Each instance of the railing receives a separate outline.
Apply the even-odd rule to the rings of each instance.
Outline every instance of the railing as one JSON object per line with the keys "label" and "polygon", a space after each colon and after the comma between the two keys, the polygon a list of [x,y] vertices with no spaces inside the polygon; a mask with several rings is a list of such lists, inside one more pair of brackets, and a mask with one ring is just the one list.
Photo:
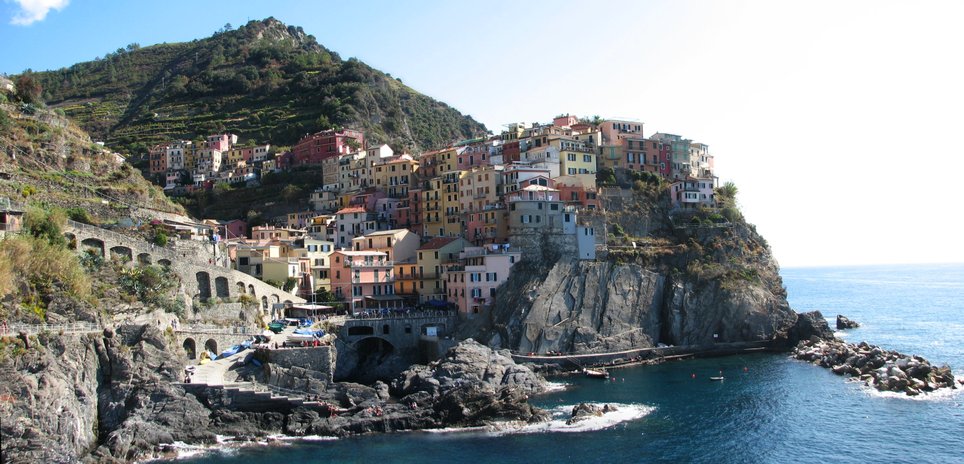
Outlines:
{"label": "railing", "polygon": [[245,326],[227,327],[203,324],[192,324],[187,326],[179,325],[174,332],[202,333],[234,335],[245,335],[258,333],[258,331]]}
{"label": "railing", "polygon": [[378,310],[371,310],[371,312],[363,311],[357,313],[349,317],[348,321],[355,320],[371,320],[394,319],[408,319],[447,318],[456,316],[455,312],[442,310],[419,310],[397,311],[388,311],[383,313]]}
{"label": "railing", "polygon": [[344,261],[344,267],[349,267],[353,268],[358,267],[364,268],[387,267],[394,267],[394,261],[388,261],[382,260],[380,261]]}
{"label": "railing", "polygon": [[16,334],[23,332],[31,335],[44,332],[61,333],[94,333],[103,331],[103,326],[99,324],[90,322],[76,322],[72,323],[52,324],[24,324],[20,323],[6,324],[0,324],[0,332],[3,336]]}

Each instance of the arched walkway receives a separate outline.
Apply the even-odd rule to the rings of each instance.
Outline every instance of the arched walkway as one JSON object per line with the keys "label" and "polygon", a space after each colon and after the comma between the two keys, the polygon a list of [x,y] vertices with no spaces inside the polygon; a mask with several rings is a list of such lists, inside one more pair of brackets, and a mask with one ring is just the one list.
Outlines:
{"label": "arched walkway", "polygon": [[133,252],[131,248],[124,246],[115,246],[110,248],[110,258],[112,259],[123,260],[128,262],[133,261]]}
{"label": "arched walkway", "polygon": [[244,282],[238,282],[236,283],[237,293],[240,297],[240,295],[245,295],[246,293],[246,286]]}
{"label": "arched walkway", "polygon": [[256,296],[255,286],[254,288],[253,284],[249,284],[248,287],[248,294],[250,294],[252,296]]}
{"label": "arched walkway", "polygon": [[201,271],[196,274],[197,283],[198,289],[198,295],[201,300],[208,300],[211,296],[211,292],[210,277],[207,272]]}
{"label": "arched walkway", "polygon": [[188,359],[196,359],[197,355],[196,350],[196,341],[192,338],[186,338],[183,344],[184,351],[186,352]]}
{"label": "arched walkway", "polygon": [[151,265],[152,263],[152,258],[150,254],[148,253],[141,253],[139,254],[138,255],[138,263],[142,265]]}
{"label": "arched walkway", "polygon": [[228,280],[224,277],[216,277],[215,284],[216,296],[220,298],[227,298],[230,296]]}
{"label": "arched walkway", "polygon": [[105,255],[104,242],[98,239],[94,238],[90,238],[82,240],[81,245],[83,249],[82,251],[92,250],[97,253],[97,255],[103,258]]}
{"label": "arched walkway", "polygon": [[215,355],[219,354],[217,342],[213,339],[208,339],[205,343],[205,350],[215,354]]}

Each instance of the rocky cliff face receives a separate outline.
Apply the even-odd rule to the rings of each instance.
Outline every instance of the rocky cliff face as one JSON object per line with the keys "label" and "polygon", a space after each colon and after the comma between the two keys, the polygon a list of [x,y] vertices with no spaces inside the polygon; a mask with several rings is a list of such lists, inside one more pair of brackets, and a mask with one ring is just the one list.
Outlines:
{"label": "rocky cliff face", "polygon": [[126,326],[114,333],[109,331],[102,336],[49,334],[30,339],[31,345],[20,355],[4,364],[4,406],[0,411],[2,425],[4,462],[75,462],[84,457],[93,462],[127,461],[147,457],[157,444],[176,441],[197,442],[212,442],[215,436],[206,429],[209,410],[178,387],[170,384],[183,367],[169,349],[165,335],[153,326]]}
{"label": "rocky cliff face", "polygon": [[522,352],[548,352],[591,353],[650,347],[660,343],[675,345],[700,345],[713,343],[769,340],[785,338],[798,317],[789,307],[776,264],[764,240],[748,225],[740,221],[727,226],[673,228],[670,220],[663,220],[666,226],[653,232],[655,238],[636,247],[610,249],[608,258],[592,261],[542,259],[554,253],[549,249],[541,256],[529,256],[517,266],[493,307],[488,327],[481,338],[493,346],[505,347]]}

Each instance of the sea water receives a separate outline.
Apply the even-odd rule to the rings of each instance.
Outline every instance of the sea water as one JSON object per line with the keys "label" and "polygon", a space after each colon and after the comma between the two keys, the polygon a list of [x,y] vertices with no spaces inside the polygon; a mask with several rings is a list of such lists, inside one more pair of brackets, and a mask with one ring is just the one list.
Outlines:
{"label": "sea water", "polygon": [[[574,377],[553,379],[566,386],[531,400],[554,414],[550,424],[374,435],[322,441],[286,441],[279,445],[215,451],[185,460],[194,463],[430,463],[475,462],[519,463],[598,462],[612,463],[635,462],[779,463],[802,462],[839,463],[886,462],[943,463],[964,462],[964,395],[960,389],[916,398],[874,392],[861,384],[782,354],[758,354],[695,360],[615,370],[611,381]],[[782,273],[792,307],[798,311],[821,310],[831,324],[839,312],[861,323],[862,327],[838,334],[852,342],[865,341],[905,353],[922,355],[935,364],[949,364],[958,378],[964,376],[964,265],[784,269]],[[574,426],[565,425],[565,414],[580,401],[616,405],[620,412]],[[708,380],[723,371],[723,383]]]}

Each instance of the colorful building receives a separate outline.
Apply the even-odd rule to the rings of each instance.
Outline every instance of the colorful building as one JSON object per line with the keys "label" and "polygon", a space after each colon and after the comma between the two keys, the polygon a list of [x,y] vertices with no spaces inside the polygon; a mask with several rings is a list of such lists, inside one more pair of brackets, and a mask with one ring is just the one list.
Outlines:
{"label": "colorful building", "polygon": [[447,266],[444,270],[443,277],[445,284],[447,301],[455,303],[461,316],[471,318],[487,310],[494,302],[497,288],[508,279],[511,269],[521,258],[521,251],[510,251],[509,244],[503,245],[492,245],[485,247],[466,247],[459,254],[458,263]]}

